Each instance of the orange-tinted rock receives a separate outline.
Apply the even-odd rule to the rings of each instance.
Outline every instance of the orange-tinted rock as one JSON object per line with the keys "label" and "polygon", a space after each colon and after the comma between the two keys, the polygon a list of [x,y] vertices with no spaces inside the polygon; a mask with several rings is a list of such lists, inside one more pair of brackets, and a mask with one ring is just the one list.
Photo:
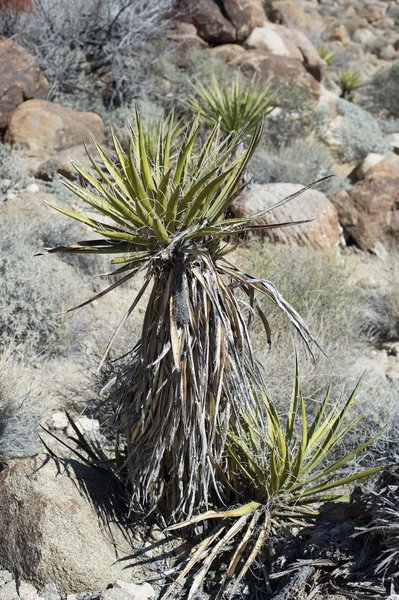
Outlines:
{"label": "orange-tinted rock", "polygon": [[97,114],[90,112],[82,112],[70,109],[57,104],[43,100],[30,100],[20,105],[12,115],[6,135],[6,140],[13,144],[19,144],[25,147],[27,156],[32,157],[44,158],[49,157],[64,149],[79,145],[85,142],[90,142],[93,136],[101,143],[104,139],[104,126],[102,120]]}
{"label": "orange-tinted rock", "polygon": [[0,0],[0,11],[5,10],[15,12],[32,12],[32,0]]}
{"label": "orange-tinted rock", "polygon": [[256,27],[262,27],[267,21],[266,14],[261,0],[223,0],[223,4],[225,12],[236,29],[236,36],[238,41],[242,41],[246,39],[251,32]]}
{"label": "orange-tinted rock", "polygon": [[357,244],[362,250],[370,250],[376,242],[389,242],[399,243],[399,157],[393,156],[381,161],[365,173],[364,178],[350,189],[341,191],[331,198],[338,211],[340,221],[347,237]]}
{"label": "orange-tinted rock", "polygon": [[5,128],[13,111],[25,100],[36,98],[46,98],[49,86],[46,79],[34,57],[12,40],[4,37],[0,37],[0,129]]}
{"label": "orange-tinted rock", "polygon": [[[274,241],[307,246],[313,248],[329,248],[338,246],[340,239],[340,230],[337,212],[333,205],[323,193],[312,189],[304,192],[292,200],[275,209],[265,213],[256,220],[256,224],[269,224],[282,223],[290,221],[311,220],[309,223],[281,228],[260,230],[260,234],[268,236]],[[255,184],[247,191],[241,194],[234,204],[233,211],[236,217],[246,217],[268,209],[279,201],[303,188],[302,184],[280,183]]]}
{"label": "orange-tinted rock", "polygon": [[177,5],[177,15],[183,20],[192,24],[196,27],[199,36],[210,43],[217,44],[230,43],[236,41],[236,30],[230,20],[223,15],[222,11],[214,0],[196,0],[194,3],[189,0],[181,0]]}
{"label": "orange-tinted rock", "polygon": [[300,60],[277,55],[259,50],[254,50],[242,51],[238,50],[239,46],[228,45],[217,48],[213,48],[210,52],[225,61],[230,66],[234,68],[240,68],[246,74],[250,76],[256,75],[261,79],[270,83],[276,94],[276,100],[278,104],[279,97],[291,92],[295,88],[299,88],[306,94],[308,105],[317,105],[320,94],[320,85],[316,79],[308,73]]}
{"label": "orange-tinted rock", "polygon": [[247,53],[243,47],[237,44],[223,44],[210,49],[209,52],[215,57],[223,61],[232,66],[237,66]]}
{"label": "orange-tinted rock", "polygon": [[301,61],[309,72],[319,81],[321,80],[322,70],[325,65],[324,61],[320,57],[316,49],[312,43],[301,31],[293,29],[280,25],[271,23],[268,23],[262,27],[255,28],[246,41],[247,47],[266,51],[270,53],[295,59]]}
{"label": "orange-tinted rock", "polygon": [[167,34],[169,39],[172,40],[178,44],[178,50],[182,55],[183,58],[185,54],[191,47],[207,48],[208,46],[207,42],[198,36],[197,29],[193,24],[174,20],[168,22],[168,27]]}

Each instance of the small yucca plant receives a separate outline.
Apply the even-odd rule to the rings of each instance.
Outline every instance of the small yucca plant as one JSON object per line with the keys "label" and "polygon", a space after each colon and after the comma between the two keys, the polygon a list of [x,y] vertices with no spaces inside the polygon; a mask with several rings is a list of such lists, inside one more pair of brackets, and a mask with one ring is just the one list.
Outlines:
{"label": "small yucca plant", "polygon": [[359,416],[349,421],[349,412],[356,399],[357,387],[345,402],[337,401],[331,406],[331,389],[327,391],[314,417],[310,420],[298,382],[298,372],[296,368],[292,397],[287,417],[283,421],[278,415],[266,393],[258,394],[254,392],[255,401],[252,410],[243,409],[239,423],[233,420],[228,433],[226,449],[230,459],[230,469],[226,476],[227,485],[241,505],[237,508],[221,511],[210,511],[169,528],[173,530],[209,519],[218,521],[216,527],[198,544],[174,585],[169,590],[165,597],[173,596],[176,585],[182,585],[189,574],[193,576],[191,587],[187,597],[192,599],[204,581],[215,560],[222,557],[227,565],[216,600],[224,597],[228,585],[234,577],[234,583],[226,597],[233,596],[240,582],[254,563],[265,551],[271,531],[290,521],[297,523],[316,516],[320,505],[324,502],[343,498],[342,487],[380,471],[382,467],[375,467],[348,475],[342,475],[341,469],[375,441],[380,432],[340,458],[330,456],[332,452],[359,423],[363,417]]}
{"label": "small yucca plant", "polygon": [[263,321],[268,339],[270,330],[266,315],[256,304],[255,292],[259,291],[280,307],[300,333],[308,346],[314,340],[300,317],[270,282],[256,278],[235,268],[224,256],[234,247],[226,243],[251,228],[251,219],[224,219],[225,211],[241,189],[243,174],[261,134],[261,126],[256,127],[246,150],[236,151],[243,141],[240,135],[223,136],[218,123],[201,139],[198,115],[180,135],[172,115],[160,121],[155,133],[147,130],[137,112],[134,121],[123,138],[113,133],[113,157],[97,144],[98,158],[89,155],[92,166],[91,172],[76,163],[83,185],[64,179],[65,186],[91,208],[89,215],[57,207],[58,211],[88,226],[101,237],[45,249],[49,252],[107,253],[113,256],[115,283],[79,306],[84,306],[128,281],[140,271],[145,273],[145,281],[122,321],[129,316],[146,290],[150,289],[141,338],[132,353],[118,412],[118,427],[127,439],[127,461],[135,511],[159,510],[168,518],[191,515],[197,506],[206,506],[218,486],[209,456],[223,464],[226,438],[222,426],[246,405],[249,411],[254,401],[249,381],[262,378],[252,352],[246,316],[236,294],[239,289],[248,299],[245,311],[257,312]]}
{"label": "small yucca plant", "polygon": [[338,72],[338,83],[341,89],[341,97],[349,99],[353,96],[352,95],[355,90],[363,85],[364,81],[360,74],[352,69],[346,69]]}
{"label": "small yucca plant", "polygon": [[200,113],[202,117],[208,125],[213,126],[220,120],[221,129],[225,135],[242,130],[248,133],[252,133],[259,121],[273,110],[272,102],[273,98],[269,87],[256,81],[254,78],[247,83],[241,75],[237,74],[235,79],[228,85],[222,85],[213,77],[210,84],[206,86],[199,82],[194,85],[195,95],[187,100],[186,104],[196,113]]}
{"label": "small yucca plant", "polygon": [[318,53],[321,59],[324,60],[327,65],[330,66],[333,64],[335,58],[335,54],[326,47],[323,46],[318,48]]}

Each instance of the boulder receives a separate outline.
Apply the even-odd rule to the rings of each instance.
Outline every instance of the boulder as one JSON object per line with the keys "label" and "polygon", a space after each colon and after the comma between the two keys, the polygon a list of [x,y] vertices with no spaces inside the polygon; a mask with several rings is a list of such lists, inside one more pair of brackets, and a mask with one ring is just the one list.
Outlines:
{"label": "boulder", "polygon": [[369,250],[375,246],[376,242],[393,242],[397,244],[399,240],[399,157],[394,155],[379,162],[365,173],[363,179],[347,190],[343,190],[334,195],[331,199],[338,212],[340,222],[344,230],[346,237],[363,250]]}
{"label": "boulder", "polygon": [[102,120],[97,114],[90,112],[81,112],[44,100],[30,100],[20,105],[12,114],[6,134],[6,140],[13,144],[24,145],[27,156],[43,159],[54,155],[62,150],[92,141],[92,135],[101,143],[104,139],[104,126]]}
{"label": "boulder", "polygon": [[222,44],[210,49],[209,52],[216,58],[226,63],[231,66],[237,66],[244,60],[247,53],[245,49],[241,45],[232,43],[230,44]]}
{"label": "boulder", "polygon": [[32,12],[32,0],[0,0],[0,12],[3,10],[15,12]]}
{"label": "boulder", "polygon": [[268,23],[261,27],[256,27],[252,32],[246,41],[246,45],[250,48],[262,50],[281,56],[292,58],[301,61],[309,72],[319,81],[321,80],[323,68],[326,64],[320,57],[317,50],[309,39],[300,30],[290,29],[282,25]]}
{"label": "boulder", "polygon": [[192,24],[197,28],[199,36],[208,42],[216,45],[245,40],[253,29],[266,23],[267,19],[262,0],[198,0],[194,2],[187,0],[179,0],[176,5],[176,17]]}
{"label": "boulder", "polygon": [[[90,167],[90,163],[84,145],[77,145],[58,152],[38,165],[36,160],[32,161],[27,160],[26,162],[28,169],[30,164],[34,167],[32,170],[35,177],[48,181],[53,180],[56,173],[57,173],[71,180],[79,180],[79,174],[73,166],[72,162],[83,164],[86,168]],[[93,144],[87,144],[86,146],[90,153],[95,157],[97,154],[97,150]]]}
{"label": "boulder", "polygon": [[178,51],[184,56],[189,49],[194,47],[201,48],[208,48],[208,43],[199,36],[196,27],[190,23],[182,22],[175,20],[169,20],[168,25],[167,34],[168,38],[178,44]]}
{"label": "boulder", "polygon": [[176,10],[182,20],[192,24],[196,27],[199,36],[208,42],[214,44],[230,43],[236,41],[236,30],[232,23],[223,13],[216,0],[197,0],[194,4],[188,0],[181,0],[177,4]]}
{"label": "boulder", "polygon": [[223,46],[209,50],[213,55],[225,60],[227,64],[234,68],[239,68],[246,74],[250,76],[256,75],[261,79],[268,82],[272,85],[275,94],[277,105],[280,97],[283,100],[298,89],[305,95],[309,107],[315,107],[319,101],[320,89],[320,85],[313,76],[308,73],[300,60],[274,54],[260,50],[238,51],[239,46],[229,45],[226,52]]}
{"label": "boulder", "polygon": [[363,179],[367,171],[386,158],[385,154],[375,153],[369,153],[362,162],[357,168],[355,173],[358,180]]}
{"label": "boulder", "polygon": [[0,129],[4,129],[7,125],[10,117],[14,110],[25,100],[36,98],[42,99],[47,97],[49,85],[34,57],[18,44],[12,40],[4,37],[0,37]]}
{"label": "boulder", "polygon": [[[273,224],[291,221],[312,220],[308,223],[294,226],[265,230],[260,233],[269,236],[273,241],[307,246],[315,249],[337,247],[340,241],[340,230],[337,212],[333,205],[323,193],[313,189],[309,189],[281,206],[266,213],[256,220],[256,224]],[[238,217],[246,217],[268,209],[281,200],[295,193],[303,188],[301,184],[279,183],[255,184],[248,190],[243,192],[235,202],[233,208],[234,215]]]}
{"label": "boulder", "polygon": [[244,41],[255,27],[261,27],[267,23],[267,17],[261,0],[223,0],[224,11],[235,28],[237,41]]}
{"label": "boulder", "polygon": [[50,582],[54,583],[61,594],[82,592],[86,590],[103,589],[116,580],[131,580],[132,572],[129,561],[119,561],[132,551],[131,538],[128,530],[119,523],[125,516],[120,506],[120,500],[108,476],[73,460],[56,461],[36,458],[22,460],[9,465],[0,474],[0,563],[4,568],[18,573],[22,579],[32,584],[38,589]]}

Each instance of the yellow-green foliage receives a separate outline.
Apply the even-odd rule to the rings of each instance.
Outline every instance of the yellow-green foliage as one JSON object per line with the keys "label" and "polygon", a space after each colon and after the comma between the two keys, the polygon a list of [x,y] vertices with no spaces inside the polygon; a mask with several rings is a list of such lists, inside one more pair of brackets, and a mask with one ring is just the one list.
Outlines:
{"label": "yellow-green foliage", "polygon": [[273,110],[272,103],[273,97],[269,87],[253,79],[249,82],[245,81],[241,75],[237,74],[235,78],[229,85],[221,84],[213,77],[210,85],[203,85],[200,81],[194,87],[195,95],[187,100],[187,104],[195,113],[199,112],[205,121],[212,126],[220,120],[221,129],[226,135],[235,131],[244,130],[248,133],[252,132],[261,119]]}
{"label": "yellow-green foliage", "polygon": [[364,82],[362,76],[357,72],[352,69],[346,69],[338,72],[338,83],[341,89],[342,93],[342,97],[346,98],[350,98],[353,91],[360,87]]}
{"label": "yellow-green foliage", "polygon": [[319,55],[321,59],[325,61],[328,66],[331,66],[333,63],[335,58],[335,54],[326,47],[320,47],[317,49]]}
{"label": "yellow-green foliage", "polygon": [[[346,436],[362,420],[362,416],[350,420],[350,410],[356,399],[357,387],[345,402],[337,401],[331,404],[330,389],[325,395],[314,417],[310,420],[298,380],[298,371],[296,367],[292,396],[287,416],[284,420],[277,413],[272,402],[264,392],[254,392],[255,402],[253,413],[243,410],[238,420],[236,414],[228,426],[227,435],[228,439],[227,450],[231,463],[226,479],[229,489],[234,490],[235,502],[241,502],[241,506],[222,511],[212,510],[170,528],[172,530],[210,519],[217,521],[217,525],[194,550],[190,559],[165,597],[173,596],[176,584],[182,584],[189,573],[194,572],[193,582],[187,596],[191,600],[200,588],[215,560],[222,555],[227,566],[216,600],[232,597],[242,579],[264,550],[270,534],[274,528],[291,520],[297,523],[299,519],[316,517],[319,506],[324,502],[343,497],[342,487],[381,470],[381,466],[371,468],[348,475],[339,474],[342,468],[374,442],[380,432],[341,457],[330,457]],[[226,588],[234,576],[234,584],[226,596]],[[330,495],[329,490],[337,490]]]}

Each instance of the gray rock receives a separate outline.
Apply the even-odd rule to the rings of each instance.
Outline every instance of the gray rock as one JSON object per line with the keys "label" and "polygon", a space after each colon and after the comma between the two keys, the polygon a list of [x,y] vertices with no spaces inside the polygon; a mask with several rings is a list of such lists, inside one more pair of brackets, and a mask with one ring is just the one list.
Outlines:
{"label": "gray rock", "polygon": [[134,600],[134,598],[130,593],[125,591],[125,590],[114,588],[103,591],[100,596],[100,600]]}
{"label": "gray rock", "polygon": [[12,581],[13,578],[12,573],[6,570],[4,570],[0,569],[0,586],[4,585],[4,584],[9,582]]}
{"label": "gray rock", "polygon": [[238,217],[245,217],[262,214],[253,222],[257,225],[271,225],[294,221],[310,220],[308,222],[300,225],[260,230],[260,234],[269,236],[273,241],[303,245],[313,248],[331,248],[338,247],[340,239],[340,230],[337,211],[327,197],[323,193],[313,189],[307,190],[291,200],[274,209],[270,210],[275,204],[302,189],[304,185],[291,183],[273,183],[269,184],[255,184],[240,195],[234,204],[233,209],[234,215]]}
{"label": "gray rock", "polygon": [[48,583],[43,586],[43,587],[39,592],[40,597],[44,600],[60,600],[60,596],[58,592],[57,587],[54,583]]}
{"label": "gray rock", "polygon": [[156,593],[152,586],[148,583],[138,584],[117,580],[114,584],[114,588],[123,590],[128,593],[132,596],[132,600],[152,600],[156,598]]}
{"label": "gray rock", "polygon": [[19,594],[20,600],[43,600],[39,595],[35,587],[32,585],[24,581],[21,581],[19,588]]}
{"label": "gray rock", "polygon": [[17,592],[16,585],[14,581],[9,581],[0,587],[0,596],[1,600],[20,600],[19,596]]}
{"label": "gray rock", "polygon": [[9,569],[18,569],[22,579],[31,582],[39,589],[49,581],[55,582],[60,594],[84,592],[88,590],[102,590],[117,579],[132,580],[132,572],[123,561],[117,560],[133,552],[129,532],[116,524],[123,514],[118,512],[118,497],[113,493],[110,478],[74,460],[56,464],[52,459],[45,462],[41,458],[21,460],[7,467],[0,475],[0,564]]}

